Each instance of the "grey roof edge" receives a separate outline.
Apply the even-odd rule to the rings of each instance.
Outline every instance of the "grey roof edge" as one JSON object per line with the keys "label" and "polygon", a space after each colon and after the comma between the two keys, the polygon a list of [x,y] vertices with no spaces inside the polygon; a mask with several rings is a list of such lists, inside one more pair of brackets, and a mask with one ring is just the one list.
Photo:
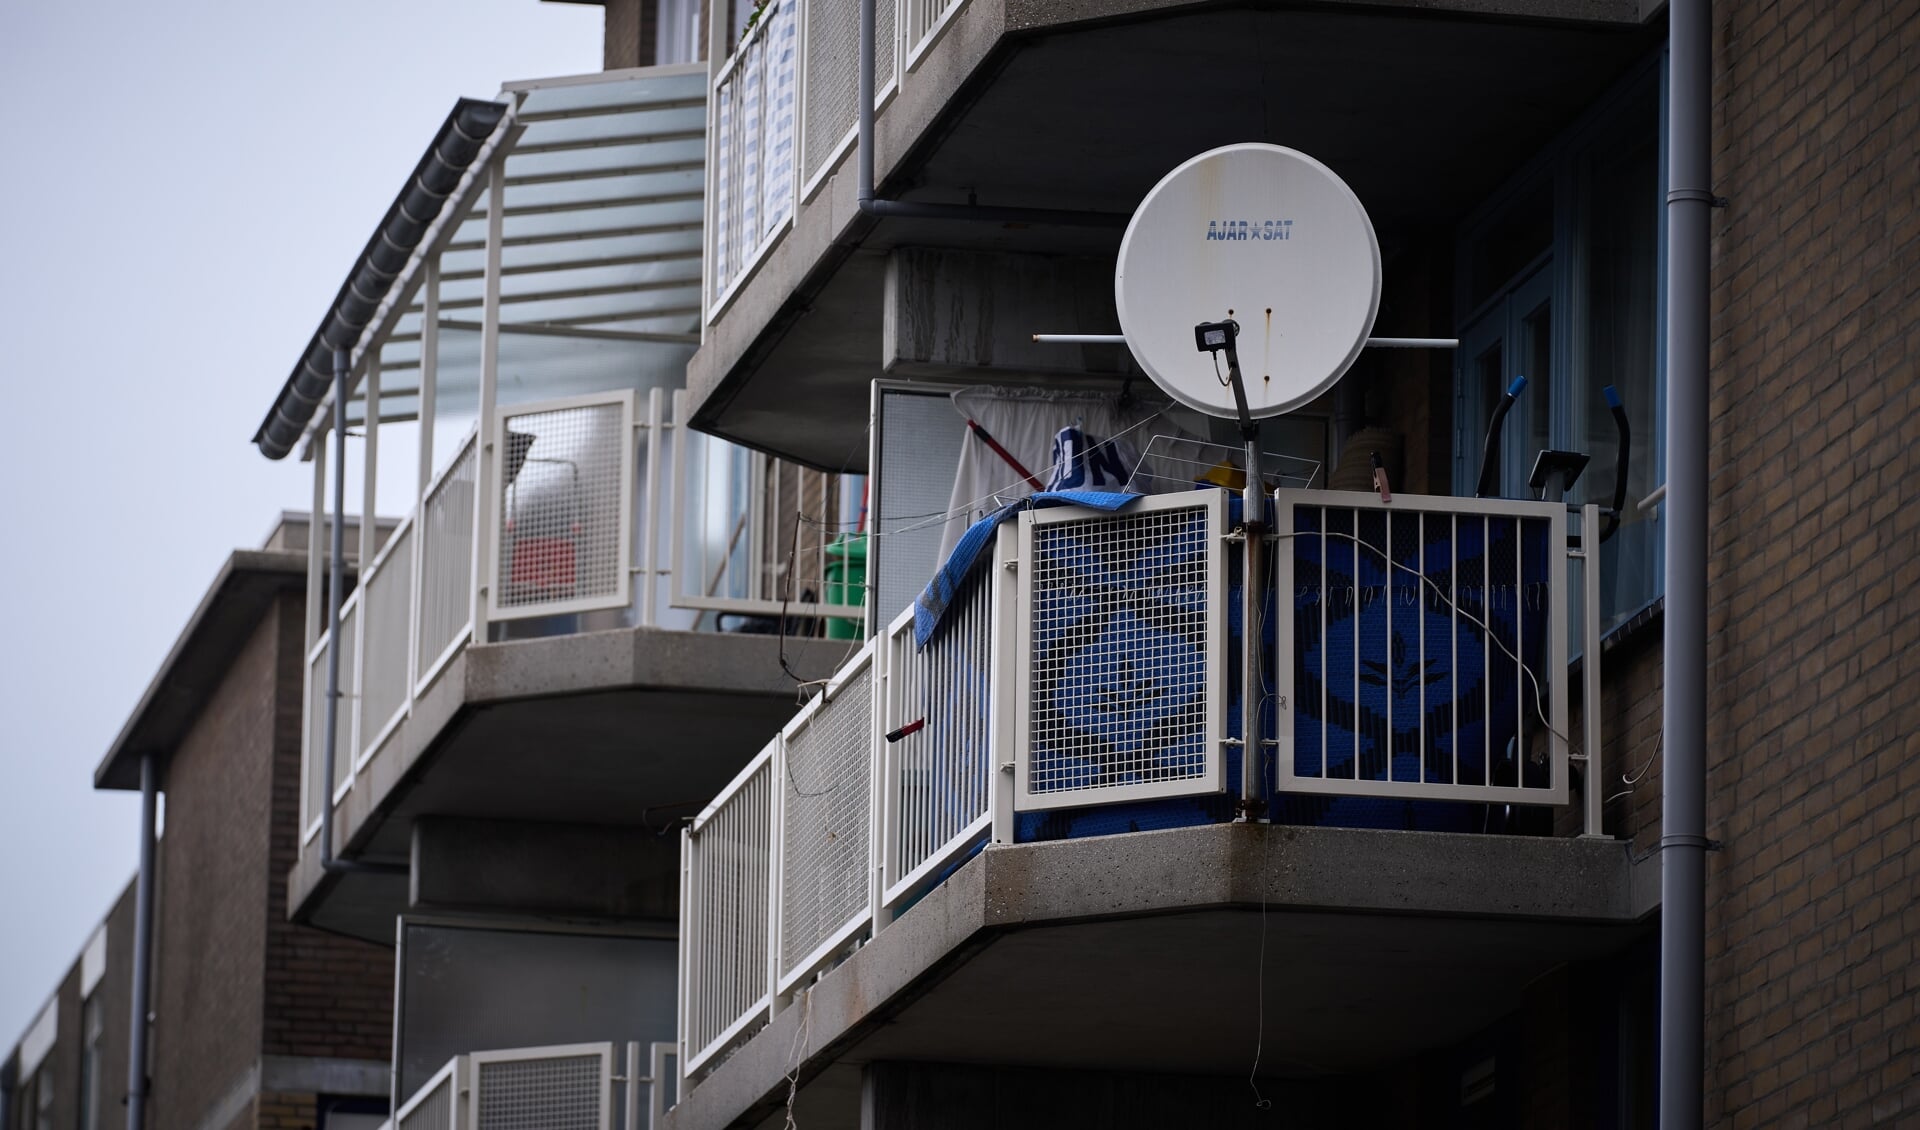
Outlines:
{"label": "grey roof edge", "polygon": [[[436,218],[456,199],[455,188],[510,110],[507,102],[464,98],[457,100],[359,254],[251,439],[269,459],[281,459],[290,452],[328,392],[331,376],[326,358],[333,348],[352,348]],[[432,215],[415,214],[430,208]]]}
{"label": "grey roof edge", "polygon": [[140,757],[152,751],[165,758],[195,717],[247,633],[251,632],[274,594],[305,586],[308,555],[297,552],[241,549],[230,553],[94,772],[95,789],[138,790]]}

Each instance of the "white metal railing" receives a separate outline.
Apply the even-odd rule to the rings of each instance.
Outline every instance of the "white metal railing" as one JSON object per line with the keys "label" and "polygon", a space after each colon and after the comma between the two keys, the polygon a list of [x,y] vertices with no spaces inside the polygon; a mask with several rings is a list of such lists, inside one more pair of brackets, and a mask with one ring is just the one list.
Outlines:
{"label": "white metal railing", "polygon": [[823,472],[774,458],[683,427],[688,402],[681,391],[674,399],[679,438],[673,451],[677,509],[672,526],[673,605],[679,608],[770,617],[807,618],[829,616],[848,621],[851,629],[864,617],[865,587],[854,579],[865,570],[859,506],[865,477]]}
{"label": "white metal railing", "polygon": [[1226,494],[1216,490],[1148,496],[1120,515],[1066,508],[1030,512],[1020,524],[1015,662],[1015,795],[1023,811],[1222,791],[1225,785],[1227,627]]}
{"label": "white metal railing", "polygon": [[613,1110],[614,1047],[610,1042],[470,1053],[471,1130],[612,1130]]}
{"label": "white metal railing", "polygon": [[[1275,554],[1275,588],[1286,603],[1288,632],[1275,654],[1279,789],[1295,792],[1526,804],[1565,804],[1569,797],[1567,511],[1560,503],[1397,496],[1389,507],[1371,494],[1287,490],[1278,496],[1274,522],[1285,542]],[[1588,604],[1595,600],[1596,571],[1588,569]]]}
{"label": "white metal railing", "polygon": [[[858,102],[859,0],[772,0],[730,56],[716,63],[709,102],[710,171],[705,308],[708,323],[718,317],[739,287],[780,238],[802,202],[812,199],[833,169],[855,144]],[[875,106],[882,107],[966,6],[966,0],[877,0],[875,14]]]}
{"label": "white metal railing", "polygon": [[627,606],[632,602],[633,494],[635,484],[634,393],[625,391],[543,402],[500,413],[495,419],[491,512],[497,516],[489,557],[488,620],[560,615]]}
{"label": "white metal railing", "polygon": [[883,904],[893,906],[953,861],[957,854],[986,835],[991,818],[993,662],[994,579],[989,576],[971,579],[956,599],[945,630],[921,650],[915,648],[911,607],[895,620],[884,637],[886,678],[881,726],[894,740],[882,740],[883,780],[895,783],[878,798],[883,805],[881,852],[887,884],[882,893]]}
{"label": "white metal railing", "polygon": [[878,735],[875,730],[875,645],[871,640],[785,728],[776,749],[778,894],[775,932],[779,962],[775,991],[784,992],[813,972],[865,926],[872,906],[870,844],[873,820],[872,779]]}
{"label": "white metal railing", "polygon": [[470,1087],[467,1058],[461,1055],[450,1060],[441,1068],[416,1092],[403,1102],[391,1122],[393,1130],[468,1130],[467,1108]]}
{"label": "white metal railing", "polygon": [[[1389,510],[1364,493],[1277,492],[1269,652],[1264,621],[1250,642],[1229,615],[1241,546],[1224,491],[1195,491],[1142,498],[1117,513],[1068,507],[1028,512],[1001,530],[989,564],[961,584],[924,646],[917,646],[912,608],[864,647],[693,823],[683,837],[680,1052],[687,1076],[708,1067],[985,841],[1010,842],[1017,813],[1221,794],[1233,781],[1226,752],[1242,746],[1228,702],[1252,690],[1279,724],[1260,738],[1280,792],[1558,805],[1567,801],[1566,566],[1582,554],[1567,544],[1565,509],[1553,504],[1397,497]],[[1480,774],[1401,773],[1402,760],[1469,745],[1497,759],[1507,745],[1487,736],[1504,724],[1515,760],[1541,752],[1540,769],[1507,783],[1483,756]],[[1342,735],[1349,756],[1320,763],[1389,768],[1303,774],[1294,765],[1310,704],[1315,724]],[[1429,699],[1470,684],[1476,696],[1441,740]],[[1583,545],[1597,544],[1597,511],[1585,510]],[[1598,833],[1597,788],[1588,794],[1588,833]],[[1588,719],[1587,749],[1599,750],[1598,717]],[[1424,708],[1405,715],[1393,695],[1409,695]],[[1378,576],[1356,565],[1378,546]],[[1466,722],[1469,706],[1494,722]]]}
{"label": "white metal railing", "polygon": [[411,699],[412,617],[410,613],[414,581],[413,522],[410,518],[393,532],[360,583],[365,614],[359,636],[361,653],[357,666],[360,671],[359,722],[357,726],[356,761],[363,761],[374,753],[406,715]]}
{"label": "white metal railing", "polygon": [[453,1057],[400,1106],[387,1130],[654,1130],[677,1097],[673,1044],[598,1043],[477,1051]]}
{"label": "white metal railing", "polygon": [[773,995],[768,926],[772,892],[775,787],[774,767],[781,738],[776,736],[689,826],[682,840],[679,1054],[685,1072],[705,1064],[766,1014]]}
{"label": "white metal railing", "polygon": [[772,0],[714,78],[710,103],[710,167],[708,306],[717,311],[777,233],[791,219],[794,201],[799,59],[797,50],[800,0]]}
{"label": "white metal railing", "polygon": [[[397,526],[343,605],[340,720],[331,795],[337,804],[410,718],[414,702],[491,622],[544,618],[543,632],[580,630],[579,613],[613,610],[638,625],[655,625],[668,607],[784,620],[790,633],[819,634],[822,616],[858,635],[866,601],[858,546],[846,549],[835,529],[857,527],[861,478],[809,470],[694,433],[669,413],[667,394],[624,390],[519,405],[491,414],[491,424],[469,434],[422,492],[416,510]],[[326,633],[322,629],[308,655],[302,811],[309,839],[321,822]]]}
{"label": "white metal railing", "polygon": [[473,578],[477,473],[477,436],[470,434],[458,448],[455,456],[425,490],[418,513],[420,554],[417,610],[416,693],[422,693],[470,632],[473,607]]}

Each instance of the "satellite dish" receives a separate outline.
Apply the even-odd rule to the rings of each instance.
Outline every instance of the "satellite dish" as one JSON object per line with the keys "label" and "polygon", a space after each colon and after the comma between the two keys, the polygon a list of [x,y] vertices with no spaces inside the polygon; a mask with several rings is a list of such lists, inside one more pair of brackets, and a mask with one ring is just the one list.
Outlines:
{"label": "satellite dish", "polygon": [[1237,345],[1251,417],[1269,417],[1299,408],[1324,392],[1348,369],[1365,346],[1378,310],[1382,273],[1378,242],[1366,211],[1353,191],[1325,165],[1296,150],[1266,143],[1241,143],[1204,152],[1173,169],[1152,189],[1132,217],[1122,243],[1115,274],[1116,309],[1128,348],[1151,378],[1173,398],[1208,415],[1234,417],[1235,399],[1214,356],[1196,346],[1196,325],[1231,320],[1239,324]]}

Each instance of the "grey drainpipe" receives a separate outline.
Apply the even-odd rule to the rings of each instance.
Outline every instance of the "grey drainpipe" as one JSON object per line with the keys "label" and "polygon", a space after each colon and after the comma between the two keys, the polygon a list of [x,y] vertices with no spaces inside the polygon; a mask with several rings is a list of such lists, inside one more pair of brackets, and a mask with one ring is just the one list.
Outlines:
{"label": "grey drainpipe", "polygon": [[1667,519],[1664,734],[1659,1085],[1661,1130],[1694,1130],[1702,1125],[1704,960],[1705,784],[1707,607],[1709,283],[1709,216],[1715,201],[1710,188],[1711,0],[1672,0],[1670,7],[1668,254],[1667,425]]}
{"label": "grey drainpipe", "polygon": [[156,754],[147,751],[140,759],[141,823],[134,931],[127,1103],[127,1130],[143,1130],[149,1085],[147,1070],[152,961],[158,791],[159,777]]}
{"label": "grey drainpipe", "polygon": [[875,150],[874,139],[876,0],[861,0],[858,80],[857,207],[862,214],[882,218],[891,218],[1124,228],[1131,218],[1126,214],[1085,211],[996,207],[909,202],[877,198],[875,192]]}
{"label": "grey drainpipe", "polygon": [[[332,784],[335,772],[340,691],[340,659],[339,646],[344,580],[344,526],[346,406],[349,359],[347,350],[335,349],[332,354],[333,402],[333,481],[334,504],[330,534],[327,667],[325,700],[327,709],[323,724],[322,826],[319,835],[321,853],[320,864],[323,873],[350,873],[400,875],[409,873],[404,866],[334,858],[333,849],[334,800]],[[361,522],[375,521],[372,515],[362,514]]]}

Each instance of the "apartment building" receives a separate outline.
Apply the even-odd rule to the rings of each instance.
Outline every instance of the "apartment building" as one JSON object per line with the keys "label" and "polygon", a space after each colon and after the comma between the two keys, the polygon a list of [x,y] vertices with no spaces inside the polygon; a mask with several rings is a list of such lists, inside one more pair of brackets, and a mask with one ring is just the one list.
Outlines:
{"label": "apartment building", "polygon": [[[809,465],[870,475],[869,643],[688,828],[682,888],[679,1127],[1033,1125],[1620,1126],[1687,1125],[1693,1078],[1707,1125],[1898,1125],[1920,1104],[1909,907],[1916,630],[1905,448],[1914,430],[1915,69],[1901,57],[1920,23],[1910,5],[1725,4],[1672,30],[1665,4],[1213,4],[776,0],[711,55],[712,143],[702,338],[686,380],[693,428]],[[1385,274],[1374,334],[1459,340],[1455,350],[1369,350],[1332,392],[1263,432],[1276,465],[1312,468],[1350,495],[1281,492],[1277,625],[1235,606],[1232,524],[1191,493],[1158,495],[1116,518],[1071,508],[1021,514],[998,536],[983,574],[942,573],[938,627],[906,611],[944,559],[938,516],[964,506],[968,459],[993,462],[976,428],[998,399],[1147,401],[1131,418],[1078,402],[1051,422],[1118,436],[1155,392],[1119,347],[1111,278],[1127,216],[1163,175],[1198,152],[1245,140],[1283,143],[1325,161],[1359,196],[1377,233]],[[1394,759],[1463,733],[1399,686],[1434,682],[1425,639],[1459,639],[1457,600],[1436,628],[1422,587],[1444,582],[1430,555],[1337,579],[1326,537],[1430,547],[1488,512],[1470,498],[1537,499],[1529,473],[1543,448],[1592,456],[1567,503],[1619,507],[1618,522],[1574,510],[1565,654],[1510,662],[1551,679],[1566,715],[1509,723],[1504,740],[1535,751],[1496,801],[1497,770],[1438,789]],[[1165,642],[1113,624],[1172,591],[1155,515],[1186,512],[1222,548],[1164,622],[1203,626],[1207,601],[1225,602],[1224,700],[1200,732],[1230,752],[1142,764],[1143,727],[1118,707],[1174,685]],[[1690,898],[1661,874],[1704,851],[1702,1056],[1660,1045],[1661,930],[1684,932]],[[1668,655],[1700,645],[1707,665],[1677,682],[1704,732],[1704,828],[1663,823]],[[1360,616],[1406,606],[1422,644],[1387,623],[1380,655],[1327,651],[1336,583]],[[1260,809],[1166,794],[1234,795],[1243,716],[1275,735]],[[1247,622],[1276,635],[1273,683],[1250,682],[1236,653]],[[1700,554],[1705,587],[1668,606],[1666,555]],[[1698,398],[1668,398],[1668,340],[1707,372]],[[1494,407],[1525,376],[1485,483],[1480,466]],[[1711,241],[1711,276],[1694,319],[1681,265]],[[996,465],[1010,485],[1054,458],[1044,439]],[[1370,492],[1372,454],[1391,470],[1392,504]],[[1386,719],[1367,717],[1367,682],[1385,684]],[[1459,651],[1443,682],[1470,687]]]}
{"label": "apartment building", "polygon": [[[262,547],[230,553],[95,773],[96,788],[145,791],[150,818],[165,795],[164,833],[150,821],[146,871],[122,892],[44,1008],[0,1065],[8,1130],[91,1130],[137,1123],[153,1127],[376,1127],[387,1112],[393,968],[391,950],[296,924],[287,915],[287,876],[298,840],[302,659],[308,515],[283,514]],[[148,1018],[136,1034],[134,1016]]]}
{"label": "apartment building", "polygon": [[[282,1114],[319,1121],[388,1109],[399,1130],[487,1125],[892,1127],[962,1125],[1654,1126],[1661,1101],[1662,934],[1680,914],[1661,879],[1668,858],[1705,849],[1702,1113],[1711,1126],[1896,1124],[1920,1107],[1911,979],[1915,612],[1906,438],[1916,428],[1913,347],[1915,14],[1899,5],[1719,5],[1705,71],[1663,6],[1632,1],[1289,4],[1131,0],[782,0],[725,7],[608,0],[605,73],[525,82],[455,105],[359,255],[254,436],[267,456],[310,461],[315,512],[368,512],[404,482],[404,515],[276,555],[272,646],[276,846],[262,932],[330,947],[311,997],[168,991],[167,937],[234,929],[260,912],[168,915],[168,851],[238,858],[192,817],[158,841],[152,1120],[170,1126]],[[1167,170],[1216,145],[1280,143],[1322,160],[1366,206],[1385,276],[1374,334],[1459,341],[1456,349],[1370,349],[1328,394],[1262,429],[1276,525],[1249,597],[1232,425],[1181,417],[1119,346],[1112,272],[1129,214]],[[1668,447],[1670,318],[1670,200],[1713,209],[1706,443]],[[86,1000],[113,1001],[117,908],[100,981],[84,960],[8,1063],[9,1129],[60,1105],[88,1059]],[[1126,485],[1150,497],[1016,511],[972,570],[945,565],[977,503],[1043,485],[1062,428],[1097,450],[1134,449]],[[1704,837],[1663,825],[1668,636],[1692,623],[1707,637]],[[230,1032],[212,1069],[170,1064],[169,1012],[273,1016],[353,1014],[337,1047]],[[1688,544],[1667,507],[1705,449],[1706,604],[1668,606],[1666,556]],[[1686,81],[1711,73],[1711,193],[1675,178],[1672,107]],[[165,733],[115,745],[102,787],[193,781],[178,713]],[[1562,504],[1528,481],[1543,449],[1591,457]],[[1526,376],[1484,468],[1494,408]]]}

